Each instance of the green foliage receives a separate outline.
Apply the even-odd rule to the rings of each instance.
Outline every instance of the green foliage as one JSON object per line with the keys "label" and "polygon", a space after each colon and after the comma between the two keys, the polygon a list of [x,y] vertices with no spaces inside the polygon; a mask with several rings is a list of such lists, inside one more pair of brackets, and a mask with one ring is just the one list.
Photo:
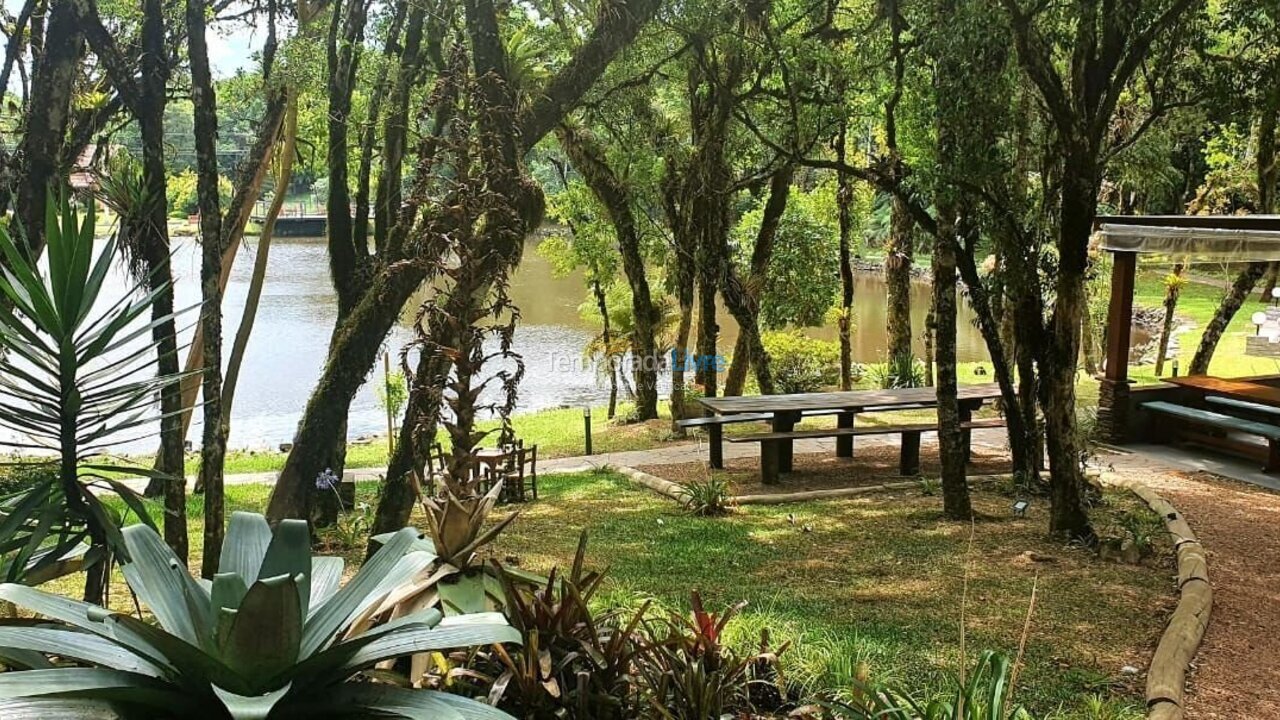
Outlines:
{"label": "green foliage", "polygon": [[876,387],[884,389],[892,389],[921,387],[925,386],[927,381],[924,364],[911,353],[899,353],[891,356],[883,363],[877,364],[870,367],[868,373],[872,383]]}
{"label": "green foliage", "polygon": [[572,567],[566,576],[553,569],[546,581],[534,584],[504,570],[501,574],[503,609],[511,624],[521,635],[521,645],[510,651],[496,645],[491,652],[480,652],[466,673],[492,686],[490,697],[502,708],[521,718],[566,717],[597,720],[627,720],[637,717],[640,708],[635,665],[646,648],[638,629],[650,605],[645,603],[635,610],[598,613],[591,608],[606,574],[585,569],[586,533],[582,533]]}
{"label": "green foliage", "polygon": [[839,720],[1032,720],[1032,716],[1012,701],[1013,687],[1016,677],[1013,663],[1007,656],[986,650],[963,680],[956,678],[952,680],[952,687],[937,693],[926,693],[924,698],[918,693],[894,687],[877,687],[863,681],[855,687],[852,701],[831,703],[830,709]]}
{"label": "green foliage", "polygon": [[[821,324],[839,289],[839,230],[835,219],[837,215],[833,189],[826,187],[811,192],[792,191],[778,228],[771,259],[761,296],[760,319],[765,327],[816,326]],[[741,265],[747,265],[762,219],[764,209],[761,205],[744,214],[734,230]]]}
{"label": "green foliage", "polygon": [[[198,212],[198,185],[196,171],[187,169],[168,177],[167,190],[168,214],[170,218],[180,218],[184,219]],[[228,178],[220,175],[218,183],[221,207],[225,207],[229,204],[233,191],[232,183]]]}
{"label": "green foliage", "polygon": [[[210,585],[196,581],[150,526],[133,525],[122,532],[130,559],[123,572],[131,588],[160,624],[157,628],[133,617],[17,585],[0,585],[0,597],[54,622],[38,626],[16,621],[0,626],[0,642],[11,665],[27,669],[0,674],[0,711],[7,716],[43,714],[71,718],[176,716],[197,719],[339,716],[509,718],[506,714],[471,700],[435,691],[414,691],[383,683],[348,682],[382,662],[415,653],[519,641],[519,635],[497,614],[446,620],[437,609],[422,610],[369,630],[358,622],[386,596],[435,562],[435,554],[410,527],[397,533],[342,587],[343,560],[311,556],[307,523],[287,519],[273,532],[262,515],[233,513],[216,576]],[[54,665],[53,657],[85,666]]]}
{"label": "green foliage", "polygon": [[762,332],[762,341],[769,356],[775,383],[779,392],[786,393],[815,392],[839,383],[840,364],[838,343],[813,339],[806,336],[798,330]]}
{"label": "green foliage", "polygon": [[49,200],[46,209],[47,274],[11,236],[0,227],[0,253],[4,267],[0,284],[0,427],[16,439],[0,439],[0,444],[19,449],[59,450],[57,473],[39,471],[39,481],[0,502],[0,531],[7,582],[24,581],[24,572],[43,578],[71,554],[84,552],[83,541],[92,540],[85,564],[105,559],[108,544],[119,548],[117,521],[104,507],[97,493],[116,492],[144,521],[146,515],[132,491],[116,481],[95,474],[102,469],[85,463],[126,434],[139,431],[157,420],[152,404],[154,396],[181,377],[154,375],[154,352],[138,352],[135,343],[149,343],[154,329],[170,318],[149,318],[154,301],[168,288],[150,289],[145,277],[122,298],[104,298],[101,291],[117,257],[117,239],[109,240],[95,258],[94,215],[92,206],[82,218],[66,198]]}
{"label": "green foliage", "polygon": [[692,611],[688,614],[673,613],[662,623],[647,623],[647,630],[654,641],[639,672],[647,692],[652,718],[664,720],[704,720],[708,718],[734,717],[751,710],[775,710],[783,704],[785,696],[778,684],[777,658],[787,647],[771,650],[762,636],[759,652],[741,653],[726,643],[726,627],[745,604],[731,607],[719,615],[705,610],[700,593],[693,591],[691,601]]}

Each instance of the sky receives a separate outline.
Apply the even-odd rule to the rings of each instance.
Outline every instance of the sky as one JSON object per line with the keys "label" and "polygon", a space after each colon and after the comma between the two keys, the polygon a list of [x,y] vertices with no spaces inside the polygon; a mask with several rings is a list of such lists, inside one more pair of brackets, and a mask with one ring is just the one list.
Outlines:
{"label": "sky", "polygon": [[[235,74],[238,70],[253,67],[255,53],[260,51],[266,36],[265,26],[258,28],[246,26],[243,22],[225,23],[211,27],[208,36],[210,62],[215,78],[221,79]],[[11,16],[16,16],[22,5],[22,0],[0,0],[0,3]],[[10,80],[10,91],[19,92],[21,85],[16,70]],[[4,41],[0,37],[0,45]]]}

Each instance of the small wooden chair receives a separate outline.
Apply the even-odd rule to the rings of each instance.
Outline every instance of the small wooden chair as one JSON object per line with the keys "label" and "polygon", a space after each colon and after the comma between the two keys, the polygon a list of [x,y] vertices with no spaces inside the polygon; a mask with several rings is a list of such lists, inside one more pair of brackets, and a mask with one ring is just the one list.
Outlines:
{"label": "small wooden chair", "polygon": [[537,454],[538,446],[535,444],[526,449],[522,443],[516,449],[504,474],[505,492],[510,500],[522,502],[527,500],[526,489],[531,490],[532,499],[536,501],[538,497],[537,474]]}
{"label": "small wooden chair", "polygon": [[422,473],[422,483],[424,492],[428,496],[435,496],[437,491],[437,483],[442,481],[446,473],[447,466],[441,444],[437,442],[427,446],[426,457]]}

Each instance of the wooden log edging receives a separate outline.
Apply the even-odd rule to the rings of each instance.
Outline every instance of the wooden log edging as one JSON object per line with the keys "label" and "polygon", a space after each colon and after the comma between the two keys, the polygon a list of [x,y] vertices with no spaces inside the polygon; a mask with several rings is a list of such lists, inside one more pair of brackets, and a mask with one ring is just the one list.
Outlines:
{"label": "wooden log edging", "polygon": [[1112,483],[1131,490],[1161,517],[1174,544],[1177,562],[1179,600],[1152,658],[1147,676],[1146,699],[1149,720],[1183,720],[1187,673],[1207,630],[1212,610],[1212,587],[1209,580],[1205,550],[1183,515],[1172,505],[1151,488],[1142,482],[1130,480]]}
{"label": "wooden log edging", "polygon": [[633,482],[675,501],[683,502],[686,494],[684,486],[658,477],[628,466],[617,465],[607,467],[623,475]]}

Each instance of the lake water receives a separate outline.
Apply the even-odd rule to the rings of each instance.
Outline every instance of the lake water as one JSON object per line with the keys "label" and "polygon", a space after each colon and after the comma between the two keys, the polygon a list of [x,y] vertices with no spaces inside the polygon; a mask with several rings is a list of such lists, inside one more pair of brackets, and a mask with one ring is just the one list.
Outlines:
{"label": "lake water", "polygon": [[[291,439],[304,406],[320,374],[337,312],[329,277],[325,245],[320,239],[274,239],[265,288],[235,397],[230,438],[231,447],[271,447]],[[582,361],[582,348],[599,328],[580,316],[578,309],[585,297],[581,276],[555,277],[549,264],[535,251],[536,240],[531,240],[510,290],[523,318],[516,335],[516,351],[523,356],[527,372],[520,390],[520,412],[563,406],[601,405],[608,400],[607,380]],[[854,360],[871,363],[884,359],[885,286],[877,272],[857,275]],[[228,352],[243,308],[253,264],[255,238],[248,238],[234,265],[224,304],[224,328]],[[189,239],[176,240],[174,267],[179,307],[199,302],[199,247]],[[351,437],[385,432],[386,421],[371,383],[361,389],[351,407],[349,430]],[[986,358],[985,348],[965,308],[959,323],[959,354],[962,361]],[[929,302],[929,285],[918,282],[913,289],[913,327],[920,331]],[[411,336],[407,323],[413,308],[386,344],[394,364],[401,349]],[[736,323],[727,316],[720,319],[722,353],[729,354],[736,335]],[[122,271],[113,275],[108,293],[121,293],[127,284]],[[835,340],[835,328],[809,329],[814,337]],[[153,440],[127,449],[150,449]],[[189,436],[199,443],[198,422]]]}

